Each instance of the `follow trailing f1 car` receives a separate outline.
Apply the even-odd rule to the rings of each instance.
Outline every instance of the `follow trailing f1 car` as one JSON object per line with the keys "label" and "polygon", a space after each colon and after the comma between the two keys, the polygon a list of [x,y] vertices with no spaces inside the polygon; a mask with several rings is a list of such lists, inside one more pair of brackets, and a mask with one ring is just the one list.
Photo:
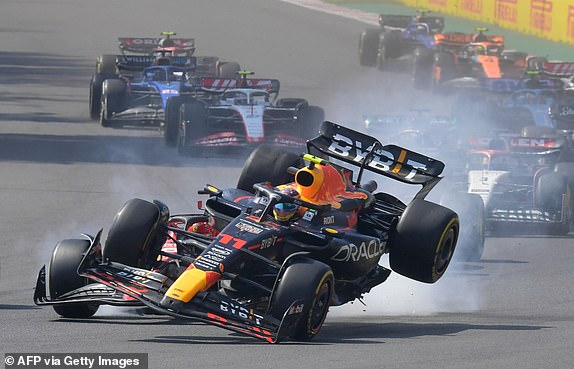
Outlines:
{"label": "follow trailing f1 car", "polygon": [[195,40],[188,38],[173,38],[174,32],[162,32],[162,38],[143,38],[119,37],[119,47],[122,54],[105,54],[98,57],[96,61],[96,69],[90,81],[89,108],[91,118],[96,120],[100,118],[104,90],[103,85],[106,80],[122,80],[127,82],[134,80],[141,80],[145,74],[147,68],[157,66],[171,66],[185,69],[186,75],[190,77],[213,76],[228,78],[233,78],[240,69],[239,63],[224,60],[220,57],[208,56],[194,56],[195,46]]}
{"label": "follow trailing f1 car", "polygon": [[[383,145],[376,139],[330,122],[323,122],[319,136],[309,141],[308,150],[322,157],[306,154],[302,157],[275,147],[262,145],[248,159],[235,188],[223,190],[209,185],[201,192],[208,195],[203,214],[170,215],[167,206],[158,201],[150,202],[139,199],[129,200],[116,216],[105,241],[101,243],[101,231],[84,239],[63,240],[56,245],[49,263],[39,273],[34,299],[36,305],[51,304],[57,313],[67,318],[89,318],[101,304],[125,305],[142,304],[160,313],[204,322],[270,342],[277,342],[283,339],[309,340],[319,333],[330,306],[341,305],[359,298],[387,279],[392,271],[378,264],[382,254],[390,253],[390,268],[404,276],[426,283],[434,283],[444,275],[455,250],[459,228],[458,217],[454,211],[423,199],[440,179],[444,163],[394,145]],[[405,183],[423,186],[408,206],[389,193],[376,192],[376,182],[360,182],[365,170]],[[328,157],[342,164],[329,163]]]}
{"label": "follow trailing f1 car", "polygon": [[387,60],[401,57],[405,55],[413,54],[416,49],[420,47],[425,48],[432,48],[434,43],[434,35],[443,31],[445,23],[444,17],[432,16],[428,15],[426,11],[420,11],[417,16],[395,15],[389,15],[381,14],[379,17],[380,28],[370,28],[361,33],[359,43],[359,60],[361,65],[368,66],[375,66],[381,70],[385,67]]}
{"label": "follow trailing f1 car", "polygon": [[572,194],[574,183],[574,163],[566,160],[570,151],[564,138],[556,135],[531,136],[528,131],[539,131],[538,127],[525,127],[523,136],[511,135],[498,137],[487,141],[488,148],[474,150],[470,152],[468,163],[468,192],[482,196],[485,206],[487,228],[497,230],[499,224],[520,223],[532,225],[545,232],[553,234],[568,234],[574,218],[574,198]]}
{"label": "follow trailing f1 car", "polygon": [[170,99],[181,106],[178,110],[167,111],[166,141],[176,145],[181,154],[196,152],[204,148],[225,147],[252,147],[263,143],[294,148],[303,148],[307,140],[316,134],[324,117],[324,109],[309,104],[307,100],[300,98],[278,98],[280,83],[277,79],[264,79],[246,78],[254,72],[240,71],[237,79],[201,78],[200,89],[204,96],[196,99],[182,97]]}

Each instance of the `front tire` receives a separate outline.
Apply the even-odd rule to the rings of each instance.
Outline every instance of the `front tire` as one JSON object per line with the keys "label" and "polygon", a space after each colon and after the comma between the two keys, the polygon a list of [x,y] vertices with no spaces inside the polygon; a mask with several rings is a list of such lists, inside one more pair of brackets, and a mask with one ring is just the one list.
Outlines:
{"label": "front tire", "polygon": [[299,258],[286,268],[275,289],[270,307],[270,314],[281,321],[287,310],[295,301],[300,300],[303,305],[301,315],[289,337],[297,340],[306,341],[310,340],[318,334],[326,317],[332,299],[334,287],[334,277],[330,267],[325,264],[315,260],[304,258]]}
{"label": "front tire", "polygon": [[290,166],[299,168],[303,166],[303,161],[297,154],[269,145],[260,145],[248,157],[241,173],[237,184],[237,188],[254,193],[253,184],[269,181],[274,186],[280,185],[294,181],[294,176],[287,171]]}
{"label": "front tire", "polygon": [[167,146],[174,147],[177,143],[179,122],[180,112],[180,108],[184,100],[181,96],[173,96],[168,99],[166,105],[165,115],[165,119],[163,131],[164,140]]}
{"label": "front tire", "polygon": [[165,242],[166,238],[165,226],[170,213],[166,206],[158,202],[153,203],[137,198],[128,201],[120,210],[115,217],[102,250],[102,257],[104,261],[111,261],[139,268],[145,268],[155,264],[157,253]]}
{"label": "front tire", "polygon": [[460,221],[460,231],[456,248],[456,259],[464,261],[475,261],[480,260],[484,252],[485,234],[485,209],[483,201],[480,195],[464,193],[460,194],[454,193],[441,199],[440,205],[444,206],[453,210],[458,214]]}
{"label": "front tire", "polygon": [[[54,249],[49,263],[47,276],[49,283],[50,299],[56,299],[67,293],[84,286],[90,283],[88,279],[80,276],[77,272],[78,267],[90,245],[89,240],[71,239],[66,239],[58,243]],[[65,304],[52,305],[55,312],[61,316],[67,318],[88,318],[92,316],[97,312],[99,305],[92,303],[71,303]]]}
{"label": "front tire", "polygon": [[104,127],[109,127],[111,124],[111,120],[114,114],[118,113],[124,110],[127,97],[127,87],[124,81],[117,79],[108,79],[103,82],[102,89],[102,101],[100,115],[100,124]]}

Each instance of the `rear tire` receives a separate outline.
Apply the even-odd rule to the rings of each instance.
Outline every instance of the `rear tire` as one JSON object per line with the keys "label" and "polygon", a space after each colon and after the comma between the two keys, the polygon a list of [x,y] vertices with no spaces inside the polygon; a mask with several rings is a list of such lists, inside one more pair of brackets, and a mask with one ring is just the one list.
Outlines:
{"label": "rear tire", "polygon": [[248,157],[241,173],[237,184],[237,188],[253,193],[254,192],[253,185],[257,183],[268,181],[274,186],[280,185],[294,181],[294,176],[286,171],[291,166],[299,168],[303,166],[303,161],[297,154],[269,145],[260,145]]}
{"label": "rear tire", "polygon": [[[66,239],[58,243],[54,249],[52,255],[48,268],[49,291],[51,299],[56,299],[67,293],[90,283],[88,279],[80,276],[77,272],[78,267],[90,245],[89,240],[71,239]],[[92,316],[97,312],[99,305],[94,303],[72,303],[68,304],[64,304],[52,305],[55,312],[65,318],[88,318]]]}
{"label": "rear tire", "polygon": [[[573,218],[572,191],[567,178],[559,173],[553,172],[548,172],[542,174],[536,178],[534,197],[535,204],[543,210],[553,213],[561,212],[562,222],[550,226],[550,233],[558,235],[565,235],[569,233],[571,223]],[[565,201],[564,205],[564,209],[562,209],[563,201]]]}
{"label": "rear tire", "polygon": [[127,87],[124,81],[117,79],[108,79],[103,82],[102,89],[102,101],[100,115],[100,124],[104,127],[109,127],[111,124],[111,120],[114,114],[124,111],[127,97]]}
{"label": "rear tire", "polygon": [[181,106],[184,101],[184,98],[180,96],[174,96],[167,99],[165,114],[165,119],[163,131],[164,138],[166,145],[171,147],[176,146],[177,142],[179,125],[180,109]]}
{"label": "rear tire", "polygon": [[89,92],[89,108],[90,118],[94,120],[98,119],[100,115],[101,104],[102,98],[102,86],[103,82],[107,79],[113,79],[118,77],[114,74],[108,74],[94,73],[90,81]]}
{"label": "rear tire", "polygon": [[105,54],[99,56],[96,61],[96,73],[105,74],[117,74],[117,68],[116,59],[117,59],[116,55]]}
{"label": "rear tire", "polygon": [[300,318],[289,338],[304,341],[310,340],[319,333],[327,314],[333,296],[334,278],[331,268],[327,265],[315,260],[304,258],[299,258],[286,268],[277,285],[273,295],[270,310],[271,315],[280,320],[284,317],[287,310],[296,300],[301,300],[303,307]]}
{"label": "rear tire", "polygon": [[169,211],[166,206],[158,202],[152,203],[137,198],[127,201],[115,217],[102,250],[102,257],[104,261],[108,260],[135,267],[144,268],[154,265],[157,258],[157,253],[165,242],[166,238],[165,226],[169,215]]}
{"label": "rear tire", "polygon": [[439,52],[435,57],[433,66],[432,77],[433,87],[439,87],[443,83],[456,77],[456,66],[454,60],[454,56],[447,52]]}
{"label": "rear tire", "polygon": [[484,252],[485,234],[485,207],[482,199],[479,195],[463,193],[454,193],[441,199],[440,205],[444,206],[453,210],[458,214],[460,221],[460,231],[457,242],[455,259],[466,261],[475,261],[480,260]]}
{"label": "rear tire", "polygon": [[440,279],[445,272],[453,256],[455,249],[460,226],[458,218],[455,212],[437,204],[420,199],[416,199],[407,206],[400,219],[395,230],[391,235],[390,264],[392,270],[406,277],[425,283],[434,283]]}
{"label": "rear tire", "polygon": [[324,110],[320,107],[310,105],[312,106],[307,106],[300,111],[299,116],[299,125],[301,136],[305,139],[315,138],[318,134],[321,123],[324,121],[325,115]]}
{"label": "rear tire", "polygon": [[433,59],[434,53],[432,50],[424,48],[418,48],[414,50],[413,71],[413,81],[415,89],[426,89],[430,88],[432,79],[433,65]]}
{"label": "rear tire", "polygon": [[185,103],[181,105],[179,113],[179,120],[177,138],[177,149],[179,154],[184,155],[192,153],[196,155],[200,154],[200,145],[193,145],[193,141],[203,136],[206,129],[207,121],[207,113],[205,105],[197,100],[190,103]]}
{"label": "rear tire", "polygon": [[221,78],[232,79],[238,78],[238,74],[237,74],[241,69],[240,64],[236,62],[223,62],[217,66],[217,76]]}
{"label": "rear tire", "polygon": [[361,33],[359,43],[359,59],[360,65],[365,66],[374,66],[376,62],[377,51],[379,36],[381,29],[368,29]]}

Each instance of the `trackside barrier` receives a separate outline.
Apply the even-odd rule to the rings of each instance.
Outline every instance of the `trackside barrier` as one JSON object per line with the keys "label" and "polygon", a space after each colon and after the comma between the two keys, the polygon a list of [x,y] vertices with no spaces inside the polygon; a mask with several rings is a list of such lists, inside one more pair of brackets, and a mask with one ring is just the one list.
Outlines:
{"label": "trackside barrier", "polygon": [[543,38],[574,45],[574,0],[399,0],[399,2],[409,7],[422,8],[455,16],[495,24],[502,27]]}

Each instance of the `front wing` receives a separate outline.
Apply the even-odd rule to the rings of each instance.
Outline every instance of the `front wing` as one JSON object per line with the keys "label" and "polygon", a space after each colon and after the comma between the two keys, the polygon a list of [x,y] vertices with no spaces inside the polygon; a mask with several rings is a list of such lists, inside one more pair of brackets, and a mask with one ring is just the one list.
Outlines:
{"label": "front wing", "polygon": [[296,308],[302,305],[303,301],[294,301],[281,321],[268,314],[259,312],[243,306],[239,303],[216,292],[199,292],[189,303],[183,303],[174,310],[164,308],[159,304],[172,281],[162,274],[143,269],[136,268],[113,262],[98,263],[100,233],[93,241],[84,258],[78,267],[78,274],[96,282],[71,292],[56,299],[46,298],[45,267],[40,271],[34,297],[35,303],[39,305],[87,302],[116,305],[146,305],[154,310],[164,314],[203,322],[260,339],[270,343],[275,343],[290,335],[293,329],[301,317],[300,309]]}

